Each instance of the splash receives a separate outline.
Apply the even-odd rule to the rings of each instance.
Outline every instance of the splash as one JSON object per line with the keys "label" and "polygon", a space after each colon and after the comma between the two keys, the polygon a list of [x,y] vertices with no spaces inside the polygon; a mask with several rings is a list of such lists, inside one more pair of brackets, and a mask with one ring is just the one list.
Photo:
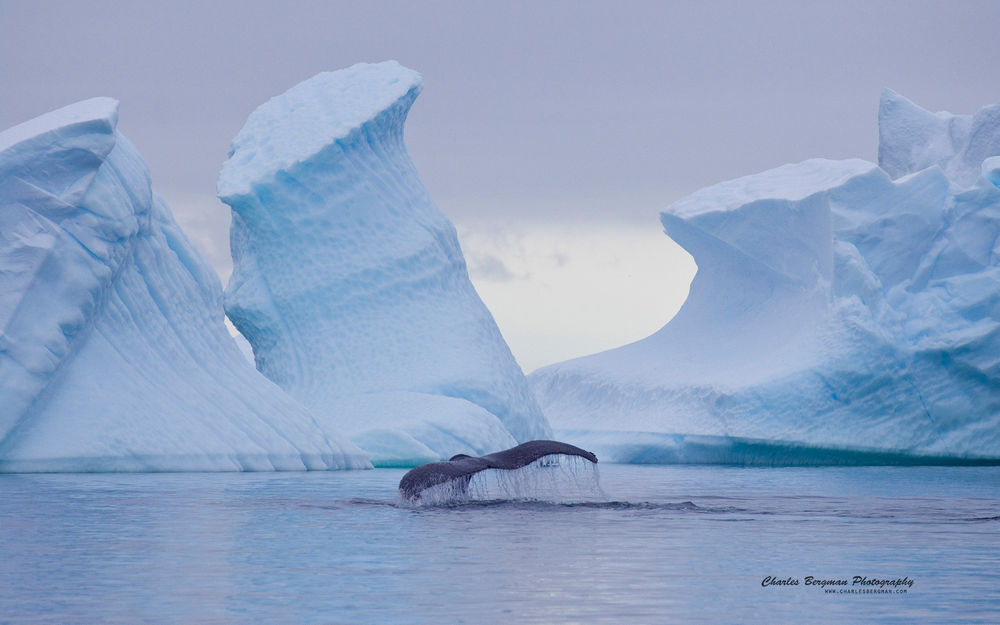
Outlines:
{"label": "splash", "polygon": [[408,502],[408,505],[427,506],[445,506],[488,501],[537,501],[551,503],[578,503],[607,501],[608,497],[601,488],[598,465],[582,457],[563,454],[550,454],[517,469],[487,469],[470,476],[462,476],[423,490],[417,502]]}

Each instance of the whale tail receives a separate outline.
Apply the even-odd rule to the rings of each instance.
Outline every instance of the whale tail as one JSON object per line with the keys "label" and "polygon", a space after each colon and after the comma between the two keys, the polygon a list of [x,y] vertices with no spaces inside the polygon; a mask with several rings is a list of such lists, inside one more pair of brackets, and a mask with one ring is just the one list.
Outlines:
{"label": "whale tail", "polygon": [[449,483],[457,493],[465,493],[474,475],[488,469],[513,470],[522,468],[547,456],[562,455],[579,457],[596,464],[599,460],[593,453],[569,444],[550,440],[537,440],[527,442],[512,448],[479,457],[457,454],[447,461],[431,463],[419,466],[408,472],[400,481],[399,490],[402,497],[409,501],[419,501],[424,490]]}

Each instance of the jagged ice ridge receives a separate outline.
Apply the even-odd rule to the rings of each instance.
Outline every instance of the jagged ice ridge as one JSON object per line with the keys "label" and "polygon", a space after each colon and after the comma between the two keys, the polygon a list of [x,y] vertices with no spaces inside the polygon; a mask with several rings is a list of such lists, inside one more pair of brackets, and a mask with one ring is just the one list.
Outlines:
{"label": "jagged ice ridge", "polygon": [[558,438],[594,450],[603,460],[623,462],[696,462],[754,464],[896,464],[1000,461],[1000,188],[1000,106],[987,107],[972,117],[928,112],[886,89],[879,110],[879,166],[860,160],[835,161],[816,159],[717,184],[678,201],[660,216],[666,233],[693,255],[699,268],[683,308],[664,328],[644,340],[609,351],[543,368],[529,378]]}
{"label": "jagged ice ridge", "polygon": [[164,202],[152,192],[148,170],[135,148],[117,131],[118,101],[99,97],[60,109],[0,133],[0,471],[151,471],[288,470],[370,467],[365,455],[348,440],[320,427],[307,410],[254,370],[245,360],[223,326],[222,294],[218,279],[181,232]]}

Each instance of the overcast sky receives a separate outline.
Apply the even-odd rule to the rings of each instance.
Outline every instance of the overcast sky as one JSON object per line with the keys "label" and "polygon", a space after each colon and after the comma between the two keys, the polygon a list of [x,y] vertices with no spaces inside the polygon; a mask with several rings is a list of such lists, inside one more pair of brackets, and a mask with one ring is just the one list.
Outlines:
{"label": "overcast sky", "polygon": [[887,85],[928,109],[967,113],[1000,100],[1000,2],[517,2],[347,2],[279,1],[63,2],[0,0],[0,127],[5,128],[77,100],[105,94],[122,100],[120,129],[134,142],[150,166],[155,190],[165,197],[180,223],[225,279],[229,276],[228,209],[214,198],[215,182],[230,141],[256,106],[316,73],[367,61],[395,59],[422,73],[426,87],[411,112],[406,134],[409,151],[435,201],[457,225],[476,285],[525,369],[635,340],[659,328],[683,301],[694,264],[661,233],[657,213],[681,196],[712,183],[812,157],[876,159],[878,93]]}

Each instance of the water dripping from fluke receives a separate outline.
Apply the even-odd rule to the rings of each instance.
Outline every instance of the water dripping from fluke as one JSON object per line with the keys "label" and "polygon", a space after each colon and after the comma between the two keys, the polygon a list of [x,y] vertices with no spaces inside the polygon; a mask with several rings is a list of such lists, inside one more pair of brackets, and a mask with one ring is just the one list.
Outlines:
{"label": "water dripping from fluke", "polygon": [[539,501],[555,503],[606,501],[607,497],[600,488],[597,458],[594,454],[574,446],[556,441],[538,440],[528,442],[507,450],[479,457],[475,457],[459,454],[444,462],[431,463],[414,468],[403,477],[399,485],[400,499],[408,505],[437,506],[490,501]]}

